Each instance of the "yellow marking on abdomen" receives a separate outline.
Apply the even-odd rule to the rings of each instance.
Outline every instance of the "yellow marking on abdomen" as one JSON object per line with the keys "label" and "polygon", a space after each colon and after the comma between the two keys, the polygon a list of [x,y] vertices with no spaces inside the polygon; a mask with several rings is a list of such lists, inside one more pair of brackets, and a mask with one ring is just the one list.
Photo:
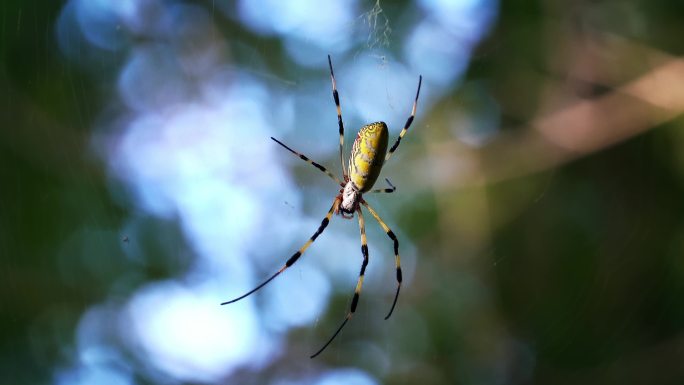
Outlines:
{"label": "yellow marking on abdomen", "polygon": [[351,156],[349,160],[348,174],[355,187],[362,193],[370,190],[379,176],[386,155],[388,144],[388,128],[384,122],[377,122],[366,125],[361,128],[353,145]]}

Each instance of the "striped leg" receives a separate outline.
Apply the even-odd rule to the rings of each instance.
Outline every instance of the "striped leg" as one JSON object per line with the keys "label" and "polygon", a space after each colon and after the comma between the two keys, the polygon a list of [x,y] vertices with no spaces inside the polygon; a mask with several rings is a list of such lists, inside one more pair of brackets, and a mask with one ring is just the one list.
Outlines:
{"label": "striped leg", "polygon": [[286,261],[285,265],[269,278],[255,288],[243,295],[232,300],[221,303],[221,305],[224,305],[236,302],[250,295],[263,287],[288,268],[294,264],[309,247],[325,229],[328,225],[333,214],[338,208],[340,201],[336,198],[333,204],[318,228],[316,231],[302,247],[297,251]]}
{"label": "striped leg", "polygon": [[376,189],[368,191],[368,193],[393,193],[396,189],[396,187],[390,182],[388,178],[385,178],[385,180],[390,187],[391,188],[377,189]]}
{"label": "striped leg", "polygon": [[320,354],[335,338],[346,324],[352,317],[356,310],[362,287],[366,268],[369,260],[364,218],[361,210],[360,209],[356,211],[358,216],[361,240],[361,248],[363,259],[360,272],[355,289],[351,304],[349,313],[346,316],[344,320],[330,339],[326,342],[324,346],[311,356],[310,358],[314,358]]}
{"label": "striped leg", "polygon": [[372,207],[362,200],[361,202],[369,211],[378,222],[391,240],[393,241],[393,245],[395,257],[396,274],[397,284],[397,288],[394,300],[391,308],[389,312],[385,318],[385,320],[389,318],[393,312],[398,299],[402,281],[402,273],[399,254],[398,249],[399,245],[398,240],[394,233],[392,231],[382,220]]}
{"label": "striped leg", "polygon": [[344,186],[336,176],[329,171],[323,166],[318,163],[313,161],[306,156],[292,149],[280,141],[271,136],[272,141],[273,140],[298,157],[303,160],[312,165],[327,175],[337,183],[341,186]]}
{"label": "striped leg", "polygon": [[344,156],[344,127],[341,113],[341,109],[338,92],[336,88],[336,81],[334,75],[333,68],[330,55],[328,55],[329,66],[330,70],[333,97],[336,107],[338,119],[339,133],[339,139],[340,157],[341,165],[343,172],[343,174],[346,178],[347,172],[345,167]]}
{"label": "striped leg", "polygon": [[389,150],[386,156],[385,161],[389,160],[398,146],[399,146],[401,140],[411,125],[414,119],[416,113],[417,103],[419,95],[422,82],[422,76],[419,77],[419,82],[417,91],[412,110],[410,117],[406,121],[405,125],[396,141]]}

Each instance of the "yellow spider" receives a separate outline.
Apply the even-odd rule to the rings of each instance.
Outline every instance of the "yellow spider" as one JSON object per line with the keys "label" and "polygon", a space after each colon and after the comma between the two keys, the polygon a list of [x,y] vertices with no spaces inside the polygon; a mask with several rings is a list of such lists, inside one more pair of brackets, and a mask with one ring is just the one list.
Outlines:
{"label": "yellow spider", "polygon": [[402,281],[398,239],[392,231],[382,220],[372,207],[363,198],[363,193],[392,193],[397,189],[386,179],[390,188],[371,190],[379,175],[383,165],[391,157],[414,119],[423,76],[419,76],[419,82],[411,113],[396,141],[388,152],[388,128],[384,122],[377,122],[365,125],[360,130],[353,144],[348,166],[345,171],[343,150],[344,140],[344,128],[337,88],[330,56],[328,54],[333,96],[338,116],[340,159],[343,171],[343,182],[324,167],[272,137],[270,138],[286,149],[323,172],[340,185],[341,189],[333,202],[332,206],[316,231],[302,247],[294,253],[276,273],[255,288],[241,296],[220,305],[226,305],[240,300],[257,291],[294,264],[325,229],[334,213],[348,219],[353,218],[354,213],[358,213],[363,261],[349,311],[344,320],[332,336],[311,358],[316,357],[328,346],[352,317],[356,309],[362,287],[365,271],[369,260],[365,226],[361,205],[363,205],[378,222],[393,243],[396,268],[397,290],[390,310],[385,319],[390,317],[396,305]]}

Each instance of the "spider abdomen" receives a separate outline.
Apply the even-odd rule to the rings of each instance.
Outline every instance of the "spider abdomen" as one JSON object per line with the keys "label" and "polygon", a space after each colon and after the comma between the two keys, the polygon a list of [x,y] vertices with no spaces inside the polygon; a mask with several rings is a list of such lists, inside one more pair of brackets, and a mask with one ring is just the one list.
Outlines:
{"label": "spider abdomen", "polygon": [[348,170],[349,177],[358,191],[362,193],[368,191],[372,188],[378,177],[385,159],[388,145],[388,128],[384,122],[376,122],[363,126],[360,130],[353,144]]}

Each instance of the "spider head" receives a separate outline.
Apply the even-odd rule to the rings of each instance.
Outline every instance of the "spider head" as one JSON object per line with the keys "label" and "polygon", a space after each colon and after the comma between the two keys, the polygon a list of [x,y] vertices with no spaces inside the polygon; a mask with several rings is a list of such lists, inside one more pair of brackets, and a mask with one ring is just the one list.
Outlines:
{"label": "spider head", "polygon": [[357,190],[352,181],[348,181],[341,193],[341,202],[339,207],[339,211],[343,218],[352,218],[354,213],[358,208],[360,198],[362,194]]}

